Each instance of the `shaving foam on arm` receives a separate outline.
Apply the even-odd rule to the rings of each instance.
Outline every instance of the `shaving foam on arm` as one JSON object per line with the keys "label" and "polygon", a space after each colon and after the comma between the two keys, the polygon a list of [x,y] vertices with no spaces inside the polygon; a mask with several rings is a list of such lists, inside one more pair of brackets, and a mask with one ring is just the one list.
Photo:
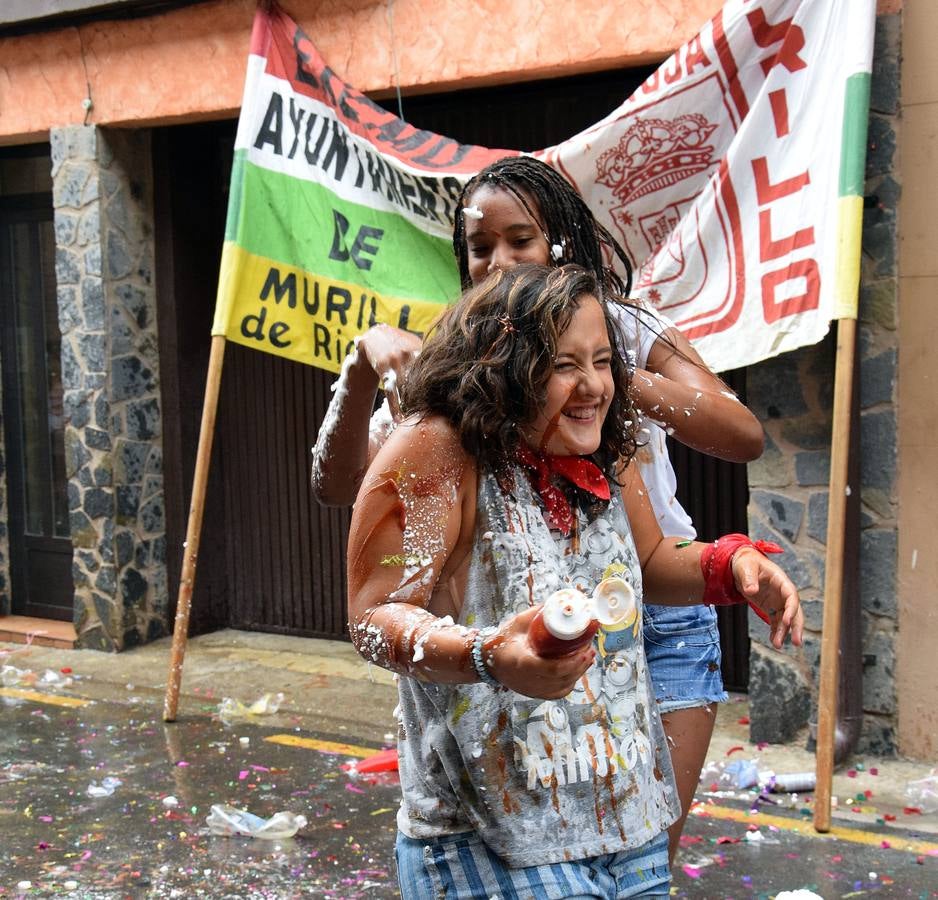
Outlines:
{"label": "shaving foam on arm", "polygon": [[356,503],[350,531],[348,564],[350,631],[354,645],[365,658],[402,675],[446,683],[465,683],[477,680],[469,657],[474,631],[453,623],[452,617],[437,617],[429,608],[450,554],[460,538],[463,500],[462,482],[467,460],[447,424],[426,419],[419,423],[404,424],[394,433],[375,460]]}

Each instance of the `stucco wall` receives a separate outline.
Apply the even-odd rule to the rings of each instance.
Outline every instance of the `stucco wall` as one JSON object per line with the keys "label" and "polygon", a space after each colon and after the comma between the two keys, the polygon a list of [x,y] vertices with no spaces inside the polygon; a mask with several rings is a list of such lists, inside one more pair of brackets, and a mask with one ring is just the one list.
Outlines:
{"label": "stucco wall", "polygon": [[934,365],[938,327],[934,304],[938,291],[935,214],[938,203],[938,63],[934,50],[934,39],[938,31],[938,7],[933,0],[905,0],[902,81],[903,115],[900,154],[904,190],[901,206],[899,344],[899,532],[898,555],[899,583],[899,628],[897,662],[897,689],[899,696],[899,749],[905,755],[933,761],[938,753],[938,708],[935,704],[934,648],[938,645],[938,606],[935,601],[938,582],[938,536],[934,511],[938,506],[938,483],[934,462],[938,455],[938,381]]}
{"label": "stucco wall", "polygon": [[[637,0],[625,5],[601,0],[536,0],[530,3],[464,2],[460,0],[395,0],[391,21],[386,3],[339,0],[286,0],[281,4],[309,34],[329,64],[348,82],[366,92],[386,92],[396,81],[407,91],[428,91],[636,65],[662,59],[693,34],[721,5],[720,0]],[[31,35],[0,39],[0,144],[46,138],[50,127],[79,124],[140,125],[233,116],[240,104],[246,55],[255,0],[217,0],[157,16],[121,21],[104,21]],[[879,0],[880,12],[894,12],[902,0]],[[86,112],[82,103],[89,95],[94,106]]]}

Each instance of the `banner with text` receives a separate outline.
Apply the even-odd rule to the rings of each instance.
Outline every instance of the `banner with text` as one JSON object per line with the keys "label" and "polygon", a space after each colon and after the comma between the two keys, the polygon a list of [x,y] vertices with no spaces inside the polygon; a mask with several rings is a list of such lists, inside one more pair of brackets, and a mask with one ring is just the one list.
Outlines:
{"label": "banner with text", "polygon": [[633,291],[672,319],[714,369],[723,371],[821,341],[832,319],[856,315],[866,131],[876,0],[731,0],[699,33],[664,63],[627,101],[604,120],[562,144],[537,154],[562,171],[581,191],[596,216],[614,233],[637,266]]}
{"label": "banner with text", "polygon": [[[855,313],[865,129],[876,0],[732,0],[608,118],[565,142],[534,154],[563,171],[636,262],[635,293],[672,318],[718,371],[745,365],[822,339],[832,318]],[[423,333],[440,309],[460,292],[450,241],[455,201],[465,180],[491,161],[519,152],[469,146],[409,125],[343,82],[324,62],[298,26],[276,7],[256,14],[238,131],[213,335],[337,372],[356,335],[379,321]]]}
{"label": "banner with text", "polygon": [[379,321],[423,333],[441,309],[459,295],[459,281],[451,245],[453,209],[463,184],[475,171],[512,152],[468,146],[430,132],[414,128],[346,84],[326,65],[302,30],[276,6],[256,13],[237,138],[213,332],[235,342],[337,372],[355,337]]}

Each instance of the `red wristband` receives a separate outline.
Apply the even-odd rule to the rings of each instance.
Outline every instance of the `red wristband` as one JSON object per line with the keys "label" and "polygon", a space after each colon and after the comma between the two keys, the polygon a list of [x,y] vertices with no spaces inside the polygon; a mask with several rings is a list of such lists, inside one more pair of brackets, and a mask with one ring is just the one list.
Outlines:
{"label": "red wristband", "polygon": [[752,547],[764,555],[783,552],[783,548],[773,542],[760,540],[753,542],[746,535],[734,533],[723,536],[705,547],[700,557],[701,570],[705,583],[704,594],[701,603],[717,606],[724,606],[748,603],[755,613],[768,624],[772,624],[766,613],[740,593],[736,587],[731,562],[736,551],[743,547]]}

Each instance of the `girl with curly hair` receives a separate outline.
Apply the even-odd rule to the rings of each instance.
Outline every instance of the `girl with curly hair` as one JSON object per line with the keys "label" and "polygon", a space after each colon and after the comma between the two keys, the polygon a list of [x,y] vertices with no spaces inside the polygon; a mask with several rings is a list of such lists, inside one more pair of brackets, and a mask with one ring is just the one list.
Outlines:
{"label": "girl with curly hair", "polygon": [[[772,644],[801,643],[802,618],[795,586],[760,548],[737,534],[709,545],[662,536],[637,466],[628,464],[636,449],[637,420],[630,392],[631,371],[614,344],[614,307],[592,273],[572,264],[557,268],[525,265],[495,272],[444,313],[409,372],[401,397],[405,417],[375,457],[356,500],[348,548],[349,618],[353,643],[364,657],[399,674],[400,732],[398,746],[402,791],[396,859],[404,898],[509,898],[667,896],[670,883],[667,828],[681,812],[669,756],[640,637],[642,605],[647,600],[672,604],[749,603],[770,623]],[[575,594],[594,612],[604,597],[616,596],[615,611],[584,645],[558,656],[539,650],[537,621],[545,601]]]}

